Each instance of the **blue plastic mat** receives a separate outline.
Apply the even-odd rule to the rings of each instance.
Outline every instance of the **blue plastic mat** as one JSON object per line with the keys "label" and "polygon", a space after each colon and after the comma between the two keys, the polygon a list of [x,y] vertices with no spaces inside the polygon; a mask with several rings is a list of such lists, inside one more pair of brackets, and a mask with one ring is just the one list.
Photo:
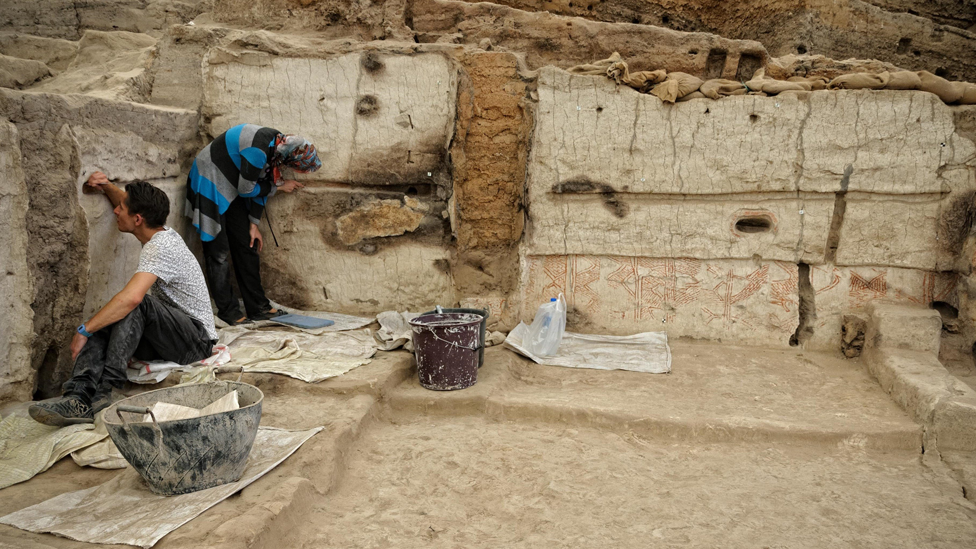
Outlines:
{"label": "blue plastic mat", "polygon": [[286,314],[281,316],[271,318],[270,321],[305,329],[314,329],[326,327],[333,325],[335,321],[302,315],[294,314]]}

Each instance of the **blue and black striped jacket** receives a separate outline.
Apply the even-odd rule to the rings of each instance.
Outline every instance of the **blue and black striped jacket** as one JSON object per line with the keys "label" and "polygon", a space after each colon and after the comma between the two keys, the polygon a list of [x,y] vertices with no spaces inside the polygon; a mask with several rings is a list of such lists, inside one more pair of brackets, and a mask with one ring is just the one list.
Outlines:
{"label": "blue and black striped jacket", "polygon": [[192,223],[203,241],[212,241],[221,231],[220,216],[225,213],[231,202],[239,197],[247,198],[249,216],[252,223],[258,224],[263,213],[266,198],[274,194],[275,186],[267,170],[276,138],[280,134],[277,130],[252,124],[241,124],[230,129],[220,135],[197,155],[189,174],[185,214],[192,219]]}

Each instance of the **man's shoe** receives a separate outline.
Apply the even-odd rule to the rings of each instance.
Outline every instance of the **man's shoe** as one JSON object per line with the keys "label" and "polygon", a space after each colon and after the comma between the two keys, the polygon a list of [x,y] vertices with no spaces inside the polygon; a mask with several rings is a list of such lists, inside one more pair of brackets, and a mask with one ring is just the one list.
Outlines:
{"label": "man's shoe", "polygon": [[93,423],[93,415],[91,407],[83,402],[80,398],[73,396],[67,396],[53,401],[39,403],[29,407],[29,414],[34,420],[46,425],[60,427],[77,424]]}

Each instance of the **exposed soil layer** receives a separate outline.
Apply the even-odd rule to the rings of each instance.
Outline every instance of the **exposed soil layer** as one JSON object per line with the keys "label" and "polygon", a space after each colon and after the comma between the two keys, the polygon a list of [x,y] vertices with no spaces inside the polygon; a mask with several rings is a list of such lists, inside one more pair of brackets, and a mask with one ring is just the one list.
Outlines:
{"label": "exposed soil layer", "polygon": [[[856,362],[821,354],[680,343],[674,345],[674,372],[669,375],[547,367],[530,363],[503,349],[489,349],[476,386],[457,392],[426,391],[419,386],[411,355],[403,352],[381,353],[373,363],[315,385],[268,374],[244,376],[266,394],[263,424],[298,429],[324,424],[327,428],[265,477],[164,538],[156,547],[242,547],[599,546],[646,547],[648,543],[702,547],[826,547],[969,547],[976,532],[976,508],[964,498],[962,486],[972,480],[963,455],[951,457],[958,473],[950,473],[937,458],[920,454],[920,427],[911,422]],[[67,460],[30,481],[4,490],[0,515],[66,492],[102,483],[115,473],[79,468]],[[0,526],[0,547],[76,548],[86,544]]]}

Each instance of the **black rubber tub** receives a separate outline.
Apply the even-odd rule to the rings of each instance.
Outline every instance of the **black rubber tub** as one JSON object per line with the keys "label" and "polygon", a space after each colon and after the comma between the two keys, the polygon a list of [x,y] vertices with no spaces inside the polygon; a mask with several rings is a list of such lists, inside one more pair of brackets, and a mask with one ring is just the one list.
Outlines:
{"label": "black rubber tub", "polygon": [[[184,494],[236,481],[241,478],[260,422],[263,394],[258,388],[245,383],[229,381],[217,381],[212,383],[184,385],[151,391],[119,401],[106,410],[104,417],[109,435],[127,461],[143,478],[153,492],[163,495]],[[141,420],[158,401],[195,408],[203,408],[234,390],[238,391],[239,409],[188,419],[158,422]]]}

